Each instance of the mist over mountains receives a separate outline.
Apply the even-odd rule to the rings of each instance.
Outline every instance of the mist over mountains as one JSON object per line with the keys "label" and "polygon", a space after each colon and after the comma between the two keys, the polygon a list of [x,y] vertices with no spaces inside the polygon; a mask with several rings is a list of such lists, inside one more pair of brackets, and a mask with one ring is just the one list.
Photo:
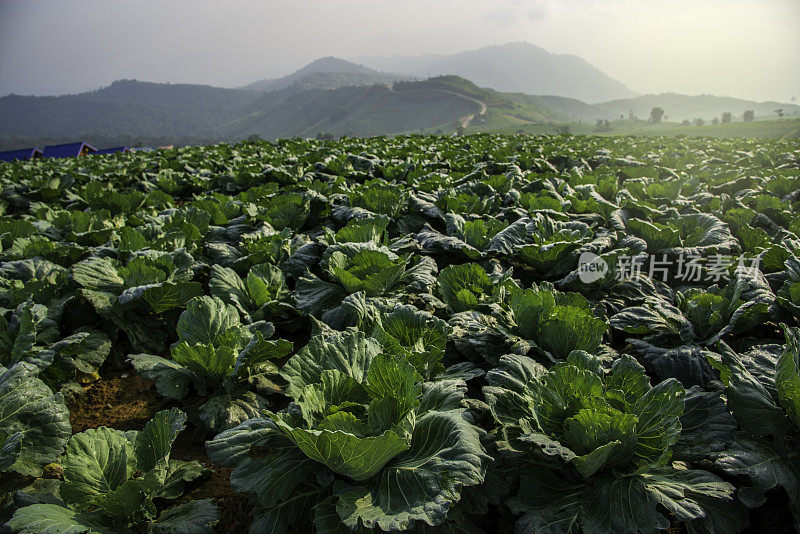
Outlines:
{"label": "mist over mountains", "polygon": [[303,87],[338,87],[346,85],[366,85],[379,83],[386,84],[400,80],[411,80],[415,77],[380,72],[365,66],[334,57],[325,57],[313,61],[307,65],[288,75],[277,79],[262,79],[242,87],[242,89],[261,92],[267,92],[283,89],[299,83]]}
{"label": "mist over mountains", "polygon": [[739,117],[744,110],[753,110],[756,116],[770,116],[778,106],[788,114],[800,112],[799,106],[769,102],[762,103],[709,95],[693,96],[672,94],[639,95],[577,56],[555,55],[528,43],[511,43],[445,56],[362,58],[360,64],[333,57],[320,58],[284,77],[260,80],[236,89],[187,84],[162,84],[123,79],[96,91],[56,97],[42,97],[11,95],[0,98],[0,144],[4,148],[64,140],[103,138],[134,144],[152,139],[192,142],[233,141],[254,135],[270,139],[297,136],[309,137],[322,133],[365,136],[414,132],[447,133],[466,128],[507,130],[531,125],[614,120],[630,116],[646,119],[654,106],[662,107],[668,120],[710,119],[726,111]]}
{"label": "mist over mountains", "polygon": [[400,73],[424,78],[441,75],[455,75],[465,78],[482,87],[487,87],[504,92],[519,92],[534,95],[552,95],[578,99],[588,103],[594,103],[636,96],[635,92],[578,56],[562,54],[551,54],[542,48],[527,42],[517,42],[492,46],[445,56],[441,55],[358,58],[360,62],[379,70]]}

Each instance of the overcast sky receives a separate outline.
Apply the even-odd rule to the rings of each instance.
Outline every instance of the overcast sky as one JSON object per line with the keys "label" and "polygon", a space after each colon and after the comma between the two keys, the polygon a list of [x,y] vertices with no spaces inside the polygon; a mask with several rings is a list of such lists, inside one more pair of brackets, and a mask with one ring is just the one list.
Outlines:
{"label": "overcast sky", "polygon": [[319,57],[331,55],[348,59],[369,55],[411,55],[456,52],[523,39],[553,52],[577,54],[637,92],[711,93],[759,100],[800,98],[800,0],[217,0],[0,0],[0,94],[64,94],[96,89],[117,79],[132,78],[146,81],[199,83],[230,87],[286,74]]}

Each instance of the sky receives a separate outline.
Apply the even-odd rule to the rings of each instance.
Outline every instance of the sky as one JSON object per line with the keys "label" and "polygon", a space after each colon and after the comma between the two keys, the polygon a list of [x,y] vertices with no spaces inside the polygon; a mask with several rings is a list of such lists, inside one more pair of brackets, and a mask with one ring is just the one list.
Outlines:
{"label": "sky", "polygon": [[789,101],[793,96],[800,100],[800,0],[223,0],[0,0],[0,94],[65,94],[97,89],[119,79],[180,83],[197,83],[228,87],[242,86],[258,79],[284,76],[316,58],[330,55],[347,59],[369,56],[447,54],[515,41],[529,41],[551,52],[576,54],[636,91],[644,93],[676,92],[690,94],[712,94],[759,100]]}

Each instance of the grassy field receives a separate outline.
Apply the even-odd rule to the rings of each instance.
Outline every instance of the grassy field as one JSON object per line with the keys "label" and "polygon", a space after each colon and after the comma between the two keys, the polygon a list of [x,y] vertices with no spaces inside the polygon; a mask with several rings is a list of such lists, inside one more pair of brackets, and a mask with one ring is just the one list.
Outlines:
{"label": "grassy field", "polygon": [[731,137],[800,138],[800,119],[762,120],[751,122],[735,122],[727,124],[706,124],[702,126],[691,125],[685,126],[678,123],[666,123],[655,125],[645,121],[620,120],[611,122],[609,131],[600,132],[594,124],[578,122],[562,123],[542,123],[526,122],[511,116],[488,113],[483,122],[476,121],[467,129],[467,133],[488,132],[536,134],[570,133],[576,135],[624,136],[631,135],[651,137],[662,136],[712,137],[716,138]]}

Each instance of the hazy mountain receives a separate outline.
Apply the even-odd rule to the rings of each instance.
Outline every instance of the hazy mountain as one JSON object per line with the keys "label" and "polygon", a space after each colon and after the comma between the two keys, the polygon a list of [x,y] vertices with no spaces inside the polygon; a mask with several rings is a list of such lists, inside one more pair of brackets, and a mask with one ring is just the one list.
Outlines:
{"label": "hazy mountain", "polygon": [[[117,139],[125,143],[148,142],[141,139],[195,143],[217,140],[235,140],[255,134],[267,138],[316,135],[321,132],[364,136],[412,132],[451,132],[468,125],[470,129],[515,131],[528,125],[618,119],[631,111],[642,120],[648,118],[652,108],[657,106],[665,109],[665,119],[672,121],[697,118],[708,120],[727,111],[739,119],[744,110],[753,109],[757,116],[775,116],[774,110],[782,108],[786,115],[800,114],[800,106],[770,102],[760,103],[724,97],[668,94],[648,95],[593,104],[569,97],[506,92],[483,88],[469,80],[456,76],[444,76],[421,81],[369,82],[377,71],[333,58],[323,58],[297,71],[298,77],[285,86],[268,91],[258,91],[183,84],[162,84],[123,79],[97,91],[57,97],[9,96],[0,98],[0,144],[4,148],[20,148],[27,145],[64,141],[102,139],[104,143]],[[332,72],[313,72],[317,68],[340,70]],[[364,81],[360,84],[344,83],[359,78]]]}
{"label": "hazy mountain", "polygon": [[483,87],[487,87],[506,92],[519,92],[536,95],[552,95],[573,98],[592,103],[631,97],[637,94],[620,82],[611,78],[578,56],[561,54],[552,54],[537,46],[526,42],[517,42],[501,45],[491,46],[447,56],[391,57],[359,58],[364,64],[378,69],[421,77],[450,74],[466,78]]}
{"label": "hazy mountain", "polygon": [[391,85],[379,84],[322,88],[296,83],[284,88],[262,93],[252,91],[179,84],[161,84],[124,80],[94,92],[56,97],[25,97],[13,95],[0,98],[0,136],[21,139],[59,139],[134,136],[160,138],[167,136],[216,138],[234,140],[254,134],[267,138],[294,136],[312,136],[321,132],[355,135],[378,135],[417,131],[451,131],[477,117],[481,121],[488,117],[512,117],[512,121],[541,122],[567,119],[566,115],[552,111],[540,97],[519,94],[511,95],[481,88],[462,78],[452,76],[420,81],[395,82]]}
{"label": "hazy mountain", "polygon": [[100,90],[75,95],[44,97],[11,95],[0,98],[0,135],[27,137],[65,137],[89,134],[147,136],[196,136],[213,134],[219,125],[240,113],[257,95],[251,92],[198,85],[149,83],[132,80],[120,80]]}
{"label": "hazy mountain", "polygon": [[627,117],[630,112],[642,119],[649,118],[652,108],[659,107],[664,108],[666,120],[673,122],[698,118],[710,120],[714,117],[718,117],[725,112],[730,112],[736,118],[741,119],[744,110],[753,110],[756,117],[767,117],[776,118],[775,109],[783,109],[787,115],[800,111],[800,106],[775,102],[757,102],[735,98],[706,95],[693,96],[669,93],[654,95],[645,95],[628,99],[620,99],[607,102],[595,106],[596,112],[591,118],[617,119],[621,116]]}
{"label": "hazy mountain", "polygon": [[380,72],[359,64],[332,57],[324,57],[316,60],[289,75],[275,79],[262,79],[241,88],[245,90],[261,92],[275,91],[296,85],[306,88],[333,88],[351,85],[359,85],[384,84],[399,80],[410,79],[410,76],[398,75]]}
{"label": "hazy mountain", "polygon": [[452,76],[412,82],[396,82],[391,87],[383,85],[342,87],[332,90],[313,89],[298,91],[291,88],[266,94],[251,104],[243,116],[224,127],[225,134],[235,137],[243,137],[254,134],[269,138],[299,135],[312,136],[321,132],[364,136],[421,131],[453,131],[460,125],[468,124],[473,118],[495,112],[499,108],[531,111],[529,120],[545,120],[548,115],[547,110],[537,110],[531,105],[520,105],[494,91],[479,88],[468,80]]}

